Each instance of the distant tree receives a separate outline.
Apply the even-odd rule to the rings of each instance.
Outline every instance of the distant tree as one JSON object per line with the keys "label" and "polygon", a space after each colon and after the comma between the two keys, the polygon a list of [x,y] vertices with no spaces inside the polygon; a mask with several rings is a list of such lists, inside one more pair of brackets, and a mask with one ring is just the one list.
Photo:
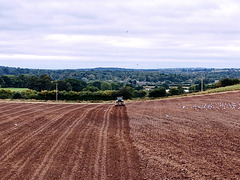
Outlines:
{"label": "distant tree", "polygon": [[220,82],[222,87],[228,86],[240,83],[240,80],[239,79],[235,79],[225,78],[226,79],[221,79]]}
{"label": "distant tree", "polygon": [[223,87],[227,86],[232,85],[232,80],[229,78],[224,78],[226,79],[221,79],[220,82],[222,87]]}
{"label": "distant tree", "polygon": [[129,82],[132,86],[136,86],[137,82],[135,79],[133,80],[129,80]]}
{"label": "distant tree", "polygon": [[179,95],[179,91],[178,88],[170,88],[169,92],[171,96],[172,95]]}
{"label": "distant tree", "polygon": [[28,75],[22,75],[24,74],[20,75],[17,77],[17,83],[16,83],[18,88],[24,88],[28,87],[29,80],[30,76]]}
{"label": "distant tree", "polygon": [[16,76],[12,75],[5,75],[7,76],[2,76],[2,80],[0,80],[4,83],[3,84],[2,83],[3,87],[15,87],[17,80]]}
{"label": "distant tree", "polygon": [[66,84],[66,91],[72,91],[73,90],[72,86],[68,81]]}
{"label": "distant tree", "polygon": [[136,91],[132,88],[128,86],[125,86],[121,88],[116,92],[115,96],[123,96],[124,99],[132,99],[130,98],[134,97],[134,91]]}
{"label": "distant tree", "polygon": [[113,90],[117,90],[121,88],[122,86],[122,84],[113,82],[111,84],[110,82],[112,89]]}
{"label": "distant tree", "polygon": [[100,90],[98,88],[94,86],[90,86],[88,85],[87,87],[82,90],[84,91],[88,91],[95,92]]}
{"label": "distant tree", "polygon": [[112,90],[112,87],[110,83],[106,82],[102,82],[101,85],[101,90]]}
{"label": "distant tree", "polygon": [[58,89],[59,91],[63,91],[67,89],[67,82],[64,80],[59,80],[55,82],[54,83],[54,84],[58,83]]}
{"label": "distant tree", "polygon": [[101,83],[102,85],[101,81],[92,81],[94,82],[90,83],[91,85],[98,88],[99,89],[101,89]]}
{"label": "distant tree", "polygon": [[193,85],[189,87],[189,91],[190,93],[198,91],[196,89],[196,85]]}
{"label": "distant tree", "polygon": [[150,89],[149,96],[150,97],[162,97],[166,96],[166,89],[163,87],[159,87],[159,88],[151,90]]}
{"label": "distant tree", "polygon": [[184,94],[184,90],[182,86],[183,85],[179,85],[177,88],[179,94]]}
{"label": "distant tree", "polygon": [[52,79],[51,77],[45,74],[43,74],[43,76],[42,74],[38,80],[39,84],[39,89],[42,90],[51,90],[53,88]]}
{"label": "distant tree", "polygon": [[72,87],[72,91],[82,91],[83,89],[87,87],[87,83],[84,81],[73,79],[66,79],[65,81],[68,83],[70,83]]}
{"label": "distant tree", "polygon": [[4,81],[3,76],[0,76],[0,86],[3,87],[4,87],[5,82]]}
{"label": "distant tree", "polygon": [[147,93],[147,92],[143,90],[138,90],[140,91],[135,91],[135,97],[145,97]]}
{"label": "distant tree", "polygon": [[169,89],[169,85],[167,83],[162,83],[164,84],[160,85],[166,89]]}
{"label": "distant tree", "polygon": [[30,76],[28,84],[28,88],[31,89],[39,91],[40,87],[39,89],[38,78],[39,77],[34,76]]}
{"label": "distant tree", "polygon": [[232,81],[233,85],[238,84],[240,83],[240,80],[238,79],[232,79]]}

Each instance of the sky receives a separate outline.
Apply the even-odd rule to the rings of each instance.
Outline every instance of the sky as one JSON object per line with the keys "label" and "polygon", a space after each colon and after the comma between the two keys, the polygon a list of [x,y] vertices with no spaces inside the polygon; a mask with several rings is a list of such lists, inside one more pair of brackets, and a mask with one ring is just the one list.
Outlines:
{"label": "sky", "polygon": [[49,69],[70,69],[104,67],[111,67],[145,69],[197,67],[218,68],[240,68],[240,0],[234,0],[115,0],[31,0],[0,0],[0,66],[5,66],[26,68]]}

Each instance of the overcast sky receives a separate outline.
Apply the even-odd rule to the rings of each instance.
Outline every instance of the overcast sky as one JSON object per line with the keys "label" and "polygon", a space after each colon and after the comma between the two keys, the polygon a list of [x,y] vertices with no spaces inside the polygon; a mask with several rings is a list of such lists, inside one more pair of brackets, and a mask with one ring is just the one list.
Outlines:
{"label": "overcast sky", "polygon": [[75,68],[109,67],[142,68],[209,67],[233,67],[240,68],[240,0],[234,0],[115,0],[0,0],[0,66],[8,66],[30,68],[70,69]]}

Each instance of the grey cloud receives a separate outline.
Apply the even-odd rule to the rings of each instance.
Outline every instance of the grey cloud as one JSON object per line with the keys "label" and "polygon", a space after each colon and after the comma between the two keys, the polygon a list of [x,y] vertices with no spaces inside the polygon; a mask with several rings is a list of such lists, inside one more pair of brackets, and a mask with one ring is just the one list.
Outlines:
{"label": "grey cloud", "polygon": [[[69,68],[75,63],[79,66],[95,65],[110,66],[119,65],[123,59],[126,67],[134,66],[135,62],[142,62],[146,68],[155,67],[163,63],[166,67],[171,66],[177,67],[190,66],[201,66],[201,62],[210,62],[202,64],[202,66],[214,66],[214,62],[219,61],[221,66],[238,66],[237,59],[240,55],[239,51],[240,41],[238,41],[240,34],[240,26],[237,22],[240,16],[240,2],[233,0],[198,0],[194,1],[186,0],[181,1],[171,0],[167,1],[163,0],[151,0],[113,1],[107,0],[99,1],[95,0],[83,1],[72,0],[66,1],[60,0],[56,1],[52,0],[33,1],[23,0],[14,0],[10,1],[0,2],[0,65],[16,64],[16,66],[35,65],[44,66],[45,63],[47,68],[54,68],[55,64],[53,58],[47,59],[47,57],[55,57],[60,59],[63,64],[62,68],[66,68],[69,63]],[[31,57],[38,57],[33,64],[29,63]],[[25,61],[22,55],[26,55]],[[4,55],[16,55],[11,57]]]}

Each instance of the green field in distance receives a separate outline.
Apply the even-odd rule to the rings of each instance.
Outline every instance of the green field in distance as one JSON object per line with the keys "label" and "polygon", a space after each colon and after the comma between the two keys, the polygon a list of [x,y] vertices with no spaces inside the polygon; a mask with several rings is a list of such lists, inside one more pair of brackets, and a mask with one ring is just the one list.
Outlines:
{"label": "green field in distance", "polygon": [[1,89],[6,90],[10,90],[14,92],[22,92],[23,90],[27,90],[29,88],[0,88],[1,91]]}

